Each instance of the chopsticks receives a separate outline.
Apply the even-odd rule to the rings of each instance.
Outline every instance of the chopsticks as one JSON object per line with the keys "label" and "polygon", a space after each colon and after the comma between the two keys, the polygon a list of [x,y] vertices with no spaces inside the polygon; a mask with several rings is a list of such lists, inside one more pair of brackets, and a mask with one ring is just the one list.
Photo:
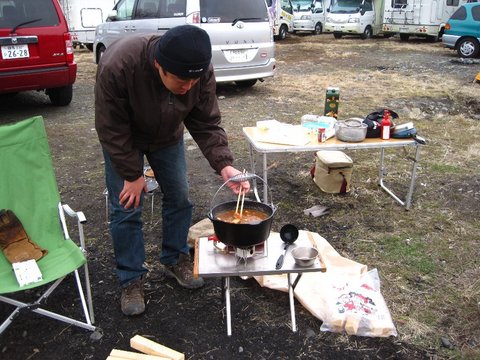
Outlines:
{"label": "chopsticks", "polygon": [[[235,215],[237,215],[241,218],[242,218],[243,212],[244,203],[246,190],[243,189],[243,187],[240,187],[240,190],[238,194],[237,202],[236,206]],[[243,174],[245,174],[245,170],[243,170]],[[239,209],[239,205],[240,207],[240,211],[238,211]]]}

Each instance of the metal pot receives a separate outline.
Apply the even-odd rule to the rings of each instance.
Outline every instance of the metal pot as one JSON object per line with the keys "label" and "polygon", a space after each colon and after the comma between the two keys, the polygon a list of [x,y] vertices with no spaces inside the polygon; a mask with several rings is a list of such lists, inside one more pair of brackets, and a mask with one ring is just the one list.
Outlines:
{"label": "metal pot", "polygon": [[363,141],[366,137],[367,129],[368,126],[364,123],[362,119],[356,118],[353,118],[342,121],[337,121],[335,124],[335,137],[339,140],[347,142],[359,142]]}
{"label": "metal pot", "polygon": [[[217,191],[212,201],[212,205],[208,217],[212,222],[215,233],[219,241],[225,244],[240,248],[248,248],[262,243],[269,237],[276,207],[272,204],[267,204],[260,202],[257,186],[257,180],[264,182],[262,178],[254,174],[245,173],[233,177],[224,183]],[[251,181],[253,192],[257,201],[245,199],[243,206],[243,210],[256,210],[266,214],[267,218],[256,223],[250,223],[246,224],[226,222],[218,219],[218,215],[227,211],[235,210],[237,205],[237,201],[225,201],[213,206],[217,196],[222,188],[228,188],[226,185],[231,181],[238,182]],[[231,189],[228,189],[229,194]]]}
{"label": "metal pot", "polygon": [[263,203],[245,200],[244,205],[244,209],[256,210],[266,214],[269,217],[257,223],[241,224],[237,224],[223,221],[218,219],[217,215],[226,211],[233,210],[237,207],[235,201],[219,204],[212,209],[208,215],[209,219],[212,221],[215,233],[218,239],[224,244],[242,248],[247,248],[264,242],[269,237],[273,220],[275,209],[272,207]]}

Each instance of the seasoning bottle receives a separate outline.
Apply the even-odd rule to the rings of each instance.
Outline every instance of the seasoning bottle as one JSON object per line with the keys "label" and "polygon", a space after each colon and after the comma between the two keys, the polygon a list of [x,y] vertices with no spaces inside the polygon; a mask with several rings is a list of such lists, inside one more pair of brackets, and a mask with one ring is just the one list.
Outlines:
{"label": "seasoning bottle", "polygon": [[381,124],[381,137],[383,140],[387,140],[390,139],[390,131],[392,123],[390,117],[390,113],[388,110],[384,110],[384,112],[382,120],[380,126]]}

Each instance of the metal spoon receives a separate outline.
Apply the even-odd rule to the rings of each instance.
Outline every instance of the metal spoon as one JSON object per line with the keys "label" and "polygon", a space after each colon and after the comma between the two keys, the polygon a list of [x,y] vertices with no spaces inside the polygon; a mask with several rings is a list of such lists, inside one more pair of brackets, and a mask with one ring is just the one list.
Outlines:
{"label": "metal spoon", "polygon": [[284,258],[288,250],[288,247],[296,241],[298,237],[299,233],[298,229],[295,225],[289,224],[283,225],[280,231],[280,236],[283,242],[287,243],[286,244],[284,248],[284,253],[280,255],[276,263],[275,268],[276,270],[281,269],[282,265],[283,267]]}

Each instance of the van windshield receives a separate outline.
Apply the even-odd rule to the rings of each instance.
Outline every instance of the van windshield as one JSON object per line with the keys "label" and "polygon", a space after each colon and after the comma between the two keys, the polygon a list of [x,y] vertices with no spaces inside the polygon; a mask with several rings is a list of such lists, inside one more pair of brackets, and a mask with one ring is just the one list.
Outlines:
{"label": "van windshield", "polygon": [[200,17],[202,23],[232,23],[240,21],[247,22],[269,22],[265,0],[200,0]]}
{"label": "van windshield", "polygon": [[332,3],[330,10],[330,13],[350,13],[350,14],[359,12],[362,4],[362,0],[337,0]]}
{"label": "van windshield", "polygon": [[29,24],[34,27],[51,26],[57,26],[59,23],[59,19],[55,8],[51,0],[37,0],[33,1],[27,0],[0,0],[0,28],[7,28],[24,27]]}
{"label": "van windshield", "polygon": [[311,11],[312,3],[312,1],[310,0],[293,0],[292,3],[294,11],[305,12]]}

